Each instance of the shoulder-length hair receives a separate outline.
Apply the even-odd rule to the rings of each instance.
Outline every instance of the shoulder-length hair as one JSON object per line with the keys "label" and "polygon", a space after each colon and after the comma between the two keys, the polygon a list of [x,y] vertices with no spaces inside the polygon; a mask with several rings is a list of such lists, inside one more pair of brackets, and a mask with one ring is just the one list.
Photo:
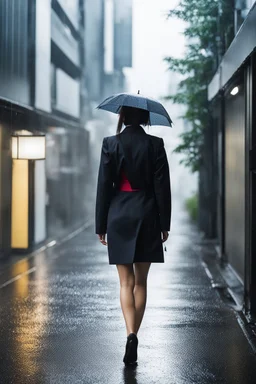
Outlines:
{"label": "shoulder-length hair", "polygon": [[150,118],[149,111],[143,109],[131,107],[123,106],[120,110],[119,119],[116,134],[120,134],[123,124],[126,126],[129,125],[142,125],[147,126],[145,125],[150,125]]}

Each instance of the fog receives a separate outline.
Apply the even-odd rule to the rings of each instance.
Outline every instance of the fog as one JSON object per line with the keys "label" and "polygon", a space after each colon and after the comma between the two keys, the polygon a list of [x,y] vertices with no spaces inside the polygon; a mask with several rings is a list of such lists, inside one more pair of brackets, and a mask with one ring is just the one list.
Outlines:
{"label": "fog", "polygon": [[[179,75],[168,71],[168,67],[164,60],[166,56],[182,57],[185,49],[185,40],[183,32],[184,24],[179,20],[171,19],[167,19],[167,14],[168,10],[176,6],[178,1],[170,0],[133,0],[133,67],[124,69],[127,85],[127,91],[135,93],[139,90],[142,95],[151,97],[160,100],[164,105],[168,111],[174,123],[173,128],[165,127],[153,126],[145,130],[149,133],[158,136],[163,137],[169,162],[170,168],[173,196],[181,201],[192,195],[197,189],[197,176],[191,174],[189,170],[179,163],[183,156],[172,152],[180,142],[179,136],[184,130],[184,121],[178,117],[184,112],[184,106],[176,105],[171,102],[162,99],[169,94],[175,94],[177,85],[180,79]],[[102,137],[115,134],[117,119],[117,115],[102,111],[96,111],[95,114],[96,119],[88,123],[88,128],[91,134],[91,147],[94,148],[93,155],[93,163],[97,171],[100,152],[100,148]]]}

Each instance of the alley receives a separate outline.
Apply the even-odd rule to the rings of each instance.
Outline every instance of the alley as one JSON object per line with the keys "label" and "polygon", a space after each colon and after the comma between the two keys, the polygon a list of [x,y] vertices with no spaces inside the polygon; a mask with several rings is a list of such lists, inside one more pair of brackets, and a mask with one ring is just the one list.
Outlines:
{"label": "alley", "polygon": [[213,288],[201,262],[200,237],[195,227],[189,223],[187,216],[180,205],[174,203],[174,215],[171,235],[168,241],[164,264],[152,264],[149,275],[147,309],[139,334],[138,366],[126,368],[122,361],[126,339],[126,333],[119,302],[119,283],[116,267],[108,265],[106,249],[98,242],[94,232],[93,224],[87,229],[71,239],[35,256],[15,264],[0,275],[1,322],[0,337],[2,347],[0,360],[1,384],[82,383],[89,384],[120,383],[143,384],[187,384],[191,383],[206,384],[215,383],[219,384],[254,383],[256,375],[256,358],[251,347],[237,321],[234,311],[223,302]]}

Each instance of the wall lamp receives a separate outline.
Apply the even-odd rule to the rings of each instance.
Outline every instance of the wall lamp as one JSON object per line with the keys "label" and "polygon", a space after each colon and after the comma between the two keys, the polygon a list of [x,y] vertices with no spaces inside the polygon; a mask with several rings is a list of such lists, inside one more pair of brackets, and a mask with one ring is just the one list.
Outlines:
{"label": "wall lamp", "polygon": [[234,95],[238,94],[239,90],[239,88],[240,87],[236,86],[230,91],[230,94],[234,96]]}
{"label": "wall lamp", "polygon": [[46,151],[46,141],[44,133],[39,135],[37,133],[36,135],[32,134],[12,134],[12,158],[22,160],[41,160],[45,159]]}
{"label": "wall lamp", "polygon": [[12,157],[12,186],[11,225],[11,248],[23,251],[29,249],[32,244],[45,240],[45,162],[35,160],[44,160],[46,155],[46,139],[45,135],[38,132],[33,133],[27,130],[12,131],[11,139]]}

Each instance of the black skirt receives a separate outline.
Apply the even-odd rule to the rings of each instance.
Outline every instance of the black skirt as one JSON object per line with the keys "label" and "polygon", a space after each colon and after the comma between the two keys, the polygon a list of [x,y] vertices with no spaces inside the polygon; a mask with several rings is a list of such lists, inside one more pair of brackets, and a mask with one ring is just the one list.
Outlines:
{"label": "black skirt", "polygon": [[163,245],[161,239],[160,219],[154,194],[143,191],[134,191],[130,192],[122,191],[116,191],[112,199],[108,213],[107,230],[108,253],[109,257],[109,264],[129,264],[137,261],[143,262],[164,263]]}

